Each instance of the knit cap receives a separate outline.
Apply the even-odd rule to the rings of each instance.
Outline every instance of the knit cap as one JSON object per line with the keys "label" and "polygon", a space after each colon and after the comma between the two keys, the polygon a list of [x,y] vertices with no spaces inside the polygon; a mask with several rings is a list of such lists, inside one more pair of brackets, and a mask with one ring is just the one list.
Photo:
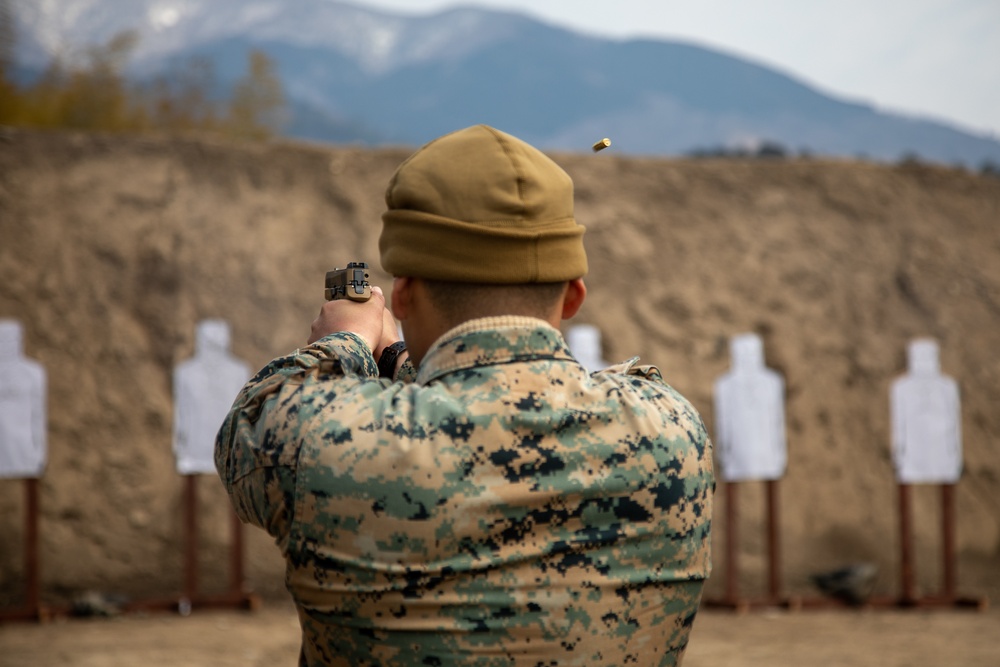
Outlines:
{"label": "knit cap", "polygon": [[502,284],[560,282],[581,277],[587,273],[587,261],[582,239],[585,228],[575,222],[573,206],[573,182],[567,173],[541,151],[513,136],[482,124],[448,134],[428,143],[402,163],[388,184],[385,196],[387,206],[379,244],[382,267],[393,275],[459,282]]}

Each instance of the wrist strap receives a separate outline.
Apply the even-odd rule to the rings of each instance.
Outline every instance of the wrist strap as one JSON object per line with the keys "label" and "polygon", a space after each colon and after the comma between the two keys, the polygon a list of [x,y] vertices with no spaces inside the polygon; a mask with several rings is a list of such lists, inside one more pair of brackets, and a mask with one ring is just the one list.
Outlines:
{"label": "wrist strap", "polygon": [[404,341],[398,341],[383,349],[382,353],[377,363],[380,377],[394,379],[396,363],[399,355],[406,349],[406,345]]}

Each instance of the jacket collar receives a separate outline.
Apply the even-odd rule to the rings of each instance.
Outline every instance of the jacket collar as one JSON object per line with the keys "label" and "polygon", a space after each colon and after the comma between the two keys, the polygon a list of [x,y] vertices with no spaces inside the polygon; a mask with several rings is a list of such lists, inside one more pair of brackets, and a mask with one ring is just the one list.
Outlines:
{"label": "jacket collar", "polygon": [[543,320],[519,315],[481,318],[468,321],[446,332],[432,345],[419,367],[416,379],[417,384],[426,384],[445,375],[461,370],[521,361],[530,361],[544,359],[572,361],[572,356],[560,332]]}

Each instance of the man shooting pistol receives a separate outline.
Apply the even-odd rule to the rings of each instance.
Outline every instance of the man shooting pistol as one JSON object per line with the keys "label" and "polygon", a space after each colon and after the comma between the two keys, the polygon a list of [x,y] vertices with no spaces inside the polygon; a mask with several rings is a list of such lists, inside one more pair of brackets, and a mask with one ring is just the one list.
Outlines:
{"label": "man shooting pistol", "polygon": [[657,367],[629,361],[592,374],[572,354],[558,327],[577,313],[586,297],[584,230],[575,218],[570,175],[536,147],[490,126],[477,125],[437,138],[404,160],[388,183],[379,242],[381,269],[393,280],[390,294],[368,283],[367,264],[355,263],[327,274],[326,295],[306,346],[273,360],[245,386],[217,435],[215,463],[239,517],[268,531],[286,559],[286,585],[296,602],[302,633],[299,667],[413,667],[534,667],[538,665],[629,665],[676,667],[683,656],[709,570],[713,477],[711,440],[695,408],[666,383]]}

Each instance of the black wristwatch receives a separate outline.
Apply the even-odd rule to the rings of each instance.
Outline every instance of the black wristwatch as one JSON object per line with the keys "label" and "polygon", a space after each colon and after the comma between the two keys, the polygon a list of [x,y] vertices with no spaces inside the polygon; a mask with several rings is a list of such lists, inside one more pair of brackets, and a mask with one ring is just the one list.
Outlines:
{"label": "black wristwatch", "polygon": [[383,349],[382,353],[377,363],[380,377],[394,379],[396,364],[399,354],[406,350],[406,345],[404,341],[398,341]]}

